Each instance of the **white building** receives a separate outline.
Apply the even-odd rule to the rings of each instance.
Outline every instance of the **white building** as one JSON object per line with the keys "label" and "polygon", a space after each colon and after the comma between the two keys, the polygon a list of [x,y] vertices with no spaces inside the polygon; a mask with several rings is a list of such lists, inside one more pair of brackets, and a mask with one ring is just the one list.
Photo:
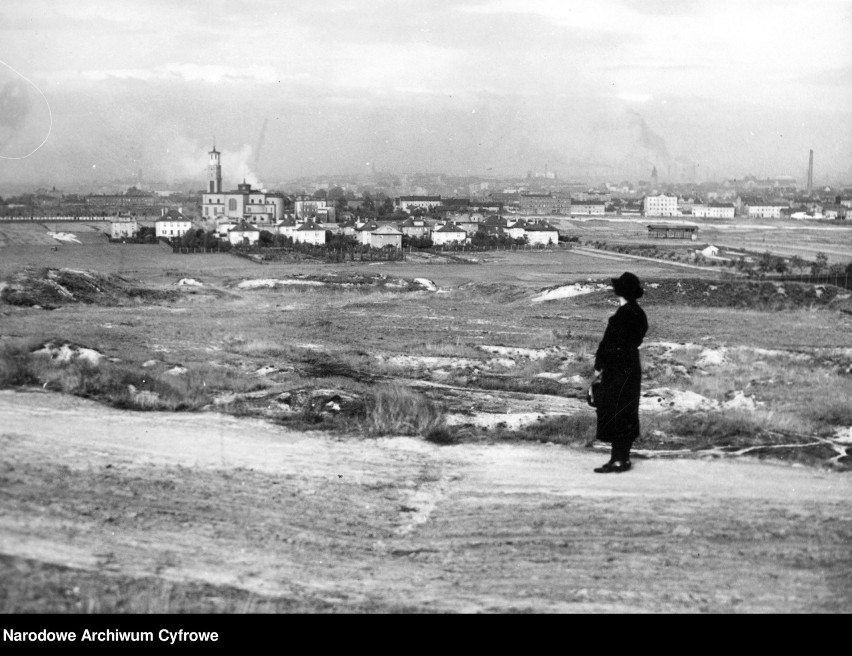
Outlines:
{"label": "white building", "polygon": [[362,225],[356,229],[355,237],[360,244],[372,246],[371,233],[379,228],[379,224],[373,220]]}
{"label": "white building", "polygon": [[733,204],[722,204],[711,203],[707,204],[697,204],[693,205],[692,210],[693,217],[698,218],[706,218],[733,219],[735,215],[735,208]]}
{"label": "white building", "polygon": [[400,196],[397,201],[397,207],[407,212],[417,209],[430,210],[441,205],[441,196]]}
{"label": "white building", "polygon": [[287,237],[294,238],[295,230],[299,227],[300,223],[291,218],[286,218],[276,223],[275,229],[278,234]]}
{"label": "white building", "polygon": [[454,243],[464,243],[467,239],[467,232],[454,224],[448,223],[432,231],[431,236],[433,244],[437,246]]}
{"label": "white building", "polygon": [[318,198],[314,198],[310,196],[299,196],[294,201],[294,214],[296,219],[312,219],[317,217],[319,210],[328,210],[329,204],[326,199]]}
{"label": "white building", "polygon": [[530,245],[557,245],[559,233],[556,228],[546,223],[536,223],[527,225],[525,229],[525,235]]}
{"label": "white building", "polygon": [[391,225],[384,225],[370,232],[370,245],[374,248],[382,248],[387,246],[391,246],[395,248],[401,248],[402,244],[402,239],[403,233]]}
{"label": "white building", "polygon": [[155,223],[155,234],[157,238],[162,237],[169,238],[181,237],[192,228],[192,222],[182,214],[175,210],[170,210],[162,215]]}
{"label": "white building", "polygon": [[138,222],[134,219],[121,219],[111,222],[111,226],[110,235],[112,239],[132,238],[139,230]]}
{"label": "white building", "polygon": [[513,223],[504,230],[512,239],[523,239],[526,233],[526,229],[533,224],[531,223],[528,224],[525,220],[518,220]]}
{"label": "white building", "polygon": [[297,227],[292,234],[294,243],[304,243],[316,245],[321,245],[326,243],[326,232],[324,228],[309,220]]}
{"label": "white building", "polygon": [[655,196],[645,196],[643,208],[645,216],[670,216],[672,217],[680,215],[678,208],[678,200],[676,196],[670,196],[662,194]]}
{"label": "white building", "polygon": [[747,205],[747,216],[750,218],[773,218],[780,219],[782,210],[788,206],[777,204],[756,204],[754,205]]}
{"label": "white building", "polygon": [[605,203],[603,202],[586,200],[572,200],[570,208],[570,215],[603,216],[605,213]]}
{"label": "white building", "polygon": [[229,242],[234,245],[256,244],[259,240],[260,231],[255,226],[248,224],[244,221],[241,222],[229,230],[228,235]]}

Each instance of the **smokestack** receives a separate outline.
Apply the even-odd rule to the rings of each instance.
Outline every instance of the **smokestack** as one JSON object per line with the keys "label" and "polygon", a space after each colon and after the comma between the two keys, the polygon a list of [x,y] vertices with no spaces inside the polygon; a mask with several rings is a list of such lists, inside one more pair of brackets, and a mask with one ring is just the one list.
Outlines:
{"label": "smokestack", "polygon": [[813,152],[812,148],[809,152],[809,161],[807,181],[807,195],[810,196],[813,191]]}

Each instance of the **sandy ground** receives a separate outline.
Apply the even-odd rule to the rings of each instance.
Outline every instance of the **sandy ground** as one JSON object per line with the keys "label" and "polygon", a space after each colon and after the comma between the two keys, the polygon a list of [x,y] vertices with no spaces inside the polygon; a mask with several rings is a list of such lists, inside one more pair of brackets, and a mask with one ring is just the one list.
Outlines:
{"label": "sandy ground", "polygon": [[109,409],[84,400],[50,393],[0,391],[0,552],[88,570],[233,585],[263,595],[322,598],[342,605],[374,602],[377,608],[400,606],[438,612],[852,612],[852,477],[846,474],[754,460],[676,459],[639,460],[629,474],[601,476],[591,471],[603,461],[602,453],[547,445],[461,445],[440,447],[412,438],[361,439],[289,432],[268,423],[213,414],[136,413]]}

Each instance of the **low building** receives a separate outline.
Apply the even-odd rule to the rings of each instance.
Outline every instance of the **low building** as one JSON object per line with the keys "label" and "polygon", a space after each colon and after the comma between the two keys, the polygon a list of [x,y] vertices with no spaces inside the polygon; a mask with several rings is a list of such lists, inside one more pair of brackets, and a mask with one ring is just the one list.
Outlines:
{"label": "low building", "polygon": [[403,211],[410,212],[417,209],[428,211],[433,209],[442,204],[441,196],[401,196],[397,199],[396,206]]}
{"label": "low building", "polygon": [[704,218],[733,219],[735,215],[735,208],[733,204],[727,203],[709,203],[707,204],[695,204],[692,208],[692,215],[696,218]]}
{"label": "low building", "polygon": [[294,201],[294,215],[296,219],[313,219],[318,217],[321,211],[327,215],[326,211],[330,206],[329,202],[323,198],[316,198],[309,196],[298,196]]}
{"label": "low building", "polygon": [[139,230],[138,222],[134,219],[120,219],[111,222],[110,235],[112,239],[117,239],[132,238]]}
{"label": "low building", "polygon": [[402,239],[403,233],[390,225],[383,225],[369,233],[370,241],[370,247],[377,248],[391,247],[399,249],[402,245]]}
{"label": "low building", "polygon": [[292,218],[286,218],[276,223],[275,229],[278,234],[285,237],[294,238],[295,231],[301,224]]}
{"label": "low building", "polygon": [[420,237],[428,236],[431,231],[431,227],[425,220],[412,217],[398,224],[398,227],[401,233],[406,236],[419,238]]}
{"label": "low building", "polygon": [[294,231],[293,236],[294,243],[303,243],[315,245],[321,245],[326,243],[326,231],[324,228],[313,221],[309,220],[299,225]]}
{"label": "low building", "polygon": [[571,202],[570,211],[571,215],[598,216],[603,216],[605,213],[605,203],[601,201],[585,200],[575,200]]}
{"label": "low building", "polygon": [[525,235],[530,245],[557,245],[559,234],[557,229],[545,222],[528,224],[525,230]]}
{"label": "low building", "polygon": [[823,214],[826,219],[839,220],[846,219],[849,209],[843,205],[839,204],[825,204],[823,208]]}
{"label": "low building", "polygon": [[443,245],[459,243],[465,243],[467,239],[468,233],[459,227],[451,223],[448,223],[432,231],[431,237],[434,245],[438,246]]}
{"label": "low building", "polygon": [[172,239],[170,238],[181,237],[192,228],[192,221],[176,210],[170,210],[155,221],[155,234],[157,238],[162,237]]}
{"label": "low building", "polygon": [[358,243],[369,246],[372,245],[371,233],[380,227],[376,221],[371,221],[361,225],[361,226],[356,229],[355,234]]}
{"label": "low building", "polygon": [[688,239],[695,240],[697,237],[698,227],[696,226],[677,224],[651,224],[647,226],[648,230],[648,237],[656,239]]}
{"label": "low building", "polygon": [[516,221],[510,225],[505,229],[506,235],[507,233],[511,239],[523,239],[526,234],[526,229],[533,224],[521,219],[521,220]]}
{"label": "low building", "polygon": [[548,194],[522,194],[519,200],[519,209],[521,213],[533,215],[570,214],[572,209],[572,205],[570,197]]}
{"label": "low building", "polygon": [[746,205],[747,216],[750,218],[771,218],[778,219],[782,218],[782,211],[790,208],[788,205],[773,203],[767,203],[765,204],[750,204]]}
{"label": "low building", "polygon": [[228,231],[228,240],[233,245],[252,245],[258,243],[260,232],[257,227],[247,223],[243,220]]}

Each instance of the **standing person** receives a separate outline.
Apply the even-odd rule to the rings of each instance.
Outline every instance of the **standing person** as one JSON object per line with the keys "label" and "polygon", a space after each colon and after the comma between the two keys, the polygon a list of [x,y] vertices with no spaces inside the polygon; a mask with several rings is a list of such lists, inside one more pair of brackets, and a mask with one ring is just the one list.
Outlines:
{"label": "standing person", "polygon": [[595,378],[600,377],[600,387],[596,396],[597,428],[596,439],[612,443],[611,461],[593,471],[599,473],[620,473],[631,469],[630,450],[633,442],[640,434],[639,407],[641,387],[641,367],[638,349],[648,329],[646,314],[636,302],[644,293],[639,280],[633,273],[625,272],[618,278],[612,278],[613,291],[620,299],[620,306],[610,319],[595,356]]}

